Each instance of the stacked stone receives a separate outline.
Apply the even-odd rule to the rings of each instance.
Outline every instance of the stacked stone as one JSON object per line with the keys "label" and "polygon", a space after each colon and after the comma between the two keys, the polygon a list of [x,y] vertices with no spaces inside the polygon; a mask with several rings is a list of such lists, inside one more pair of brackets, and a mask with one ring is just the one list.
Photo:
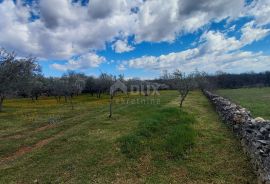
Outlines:
{"label": "stacked stone", "polygon": [[253,164],[259,180],[259,183],[270,184],[270,121],[259,118],[253,118],[250,112],[246,109],[229,101],[229,100],[205,90],[204,93],[214,105],[219,115],[226,124],[228,124],[239,137],[246,153],[249,155]]}

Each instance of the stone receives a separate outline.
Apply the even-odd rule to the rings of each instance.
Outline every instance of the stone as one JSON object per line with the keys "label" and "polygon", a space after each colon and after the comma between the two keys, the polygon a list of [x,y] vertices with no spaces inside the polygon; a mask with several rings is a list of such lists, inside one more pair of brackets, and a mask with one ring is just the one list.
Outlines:
{"label": "stone", "polygon": [[266,128],[265,127],[261,127],[259,131],[263,134],[266,134],[268,132]]}
{"label": "stone", "polygon": [[256,124],[256,123],[255,119],[252,119],[251,122],[252,124]]}
{"label": "stone", "polygon": [[264,145],[267,145],[269,143],[265,140],[258,140],[258,142]]}
{"label": "stone", "polygon": [[266,121],[262,118],[260,117],[256,117],[258,118],[255,118],[255,122],[256,122],[260,123]]}
{"label": "stone", "polygon": [[270,130],[270,124],[268,124],[264,127],[268,130]]}

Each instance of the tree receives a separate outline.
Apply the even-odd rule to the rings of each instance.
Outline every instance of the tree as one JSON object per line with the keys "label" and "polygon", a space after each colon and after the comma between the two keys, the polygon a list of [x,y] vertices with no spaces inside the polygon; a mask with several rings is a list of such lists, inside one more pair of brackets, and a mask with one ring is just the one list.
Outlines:
{"label": "tree", "polygon": [[91,76],[86,79],[85,87],[84,91],[91,94],[91,96],[95,95],[93,94],[97,92],[96,87],[96,79],[93,77]]}
{"label": "tree", "polygon": [[119,92],[123,93],[128,94],[127,87],[124,83],[125,81],[124,82],[124,77],[123,75],[119,75],[118,79],[115,78],[117,77],[112,77],[111,79],[112,81],[110,82],[112,82],[109,89],[111,90],[109,92],[110,96],[109,113],[109,118],[113,117],[112,116],[112,111],[113,99],[117,92]]}
{"label": "tree", "polygon": [[73,110],[74,108],[73,104],[73,100],[72,100],[74,95],[79,95],[85,87],[85,82],[86,78],[83,74],[79,74],[72,71],[69,71],[65,74],[64,74],[60,80],[62,80],[63,84],[64,91],[64,95],[67,102],[67,97],[69,97],[71,104]]}
{"label": "tree", "polygon": [[191,89],[192,90],[195,86],[194,75],[192,74],[185,76],[185,74],[179,71],[175,71],[177,72],[174,72],[175,79],[175,83],[176,87],[180,94],[180,108],[182,108],[184,100],[185,100],[187,96]]}
{"label": "tree", "polygon": [[0,111],[2,111],[2,107],[3,105],[4,99],[8,96],[16,95],[20,90],[30,91],[29,89],[31,85],[30,86],[30,82],[33,76],[40,72],[40,68],[36,61],[36,59],[31,57],[25,58],[17,58],[15,54],[7,51],[3,49],[0,49]]}
{"label": "tree", "polygon": [[117,90],[113,87],[111,87],[110,92],[110,98],[109,111],[109,118],[113,117],[112,116],[112,110],[113,98],[116,92],[115,90]]}
{"label": "tree", "polygon": [[33,77],[31,82],[30,82],[32,87],[31,88],[31,93],[30,95],[32,99],[33,101],[35,97],[35,100],[38,100],[38,97],[42,95],[42,94],[45,90],[45,80],[43,76],[41,75],[37,75]]}
{"label": "tree", "polygon": [[49,89],[51,93],[51,95],[55,96],[55,97],[59,103],[61,96],[65,96],[67,89],[66,89],[67,87],[65,83],[65,81],[60,78],[51,78],[50,81]]}

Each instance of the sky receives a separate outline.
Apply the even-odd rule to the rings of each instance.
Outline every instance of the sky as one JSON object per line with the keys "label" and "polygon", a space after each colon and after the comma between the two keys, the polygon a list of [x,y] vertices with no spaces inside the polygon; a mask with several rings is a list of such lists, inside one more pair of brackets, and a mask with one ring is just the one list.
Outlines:
{"label": "sky", "polygon": [[212,74],[218,71],[230,73],[255,72],[262,72],[270,69],[270,0],[265,0],[137,0],[0,0],[0,47],[16,52],[19,57],[31,56],[36,57],[43,70],[44,76],[60,76],[69,69],[89,75],[98,76],[102,71],[115,75],[123,74],[127,78],[138,77],[144,79],[158,78],[165,71],[171,72],[178,70],[187,73],[197,70]]}

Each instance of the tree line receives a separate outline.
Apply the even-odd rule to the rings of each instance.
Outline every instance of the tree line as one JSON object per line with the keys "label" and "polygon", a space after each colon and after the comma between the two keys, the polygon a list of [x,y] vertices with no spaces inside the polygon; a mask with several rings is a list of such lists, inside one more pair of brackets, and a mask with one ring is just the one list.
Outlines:
{"label": "tree line", "polygon": [[257,73],[251,72],[247,73],[235,74],[231,74],[222,72],[218,72],[214,75],[210,75],[208,76],[208,80],[212,82],[211,83],[215,85],[216,88],[233,88],[252,87],[269,87],[270,85],[270,71],[266,71],[266,72]]}
{"label": "tree line", "polygon": [[[270,85],[270,71],[268,71],[257,73],[251,72],[236,74],[224,73],[226,72],[219,71],[214,74],[208,74],[204,72],[195,71],[192,73],[196,79],[200,81],[198,88],[218,89],[222,88],[227,89],[239,88],[252,87],[269,87]],[[173,73],[169,73],[165,71],[163,75],[158,79],[154,80],[154,81],[168,85],[170,89],[176,89],[174,83],[174,77]]]}
{"label": "tree line", "polygon": [[4,49],[0,49],[0,111],[2,111],[3,103],[6,98],[20,98],[18,97],[30,98],[34,101],[39,99],[40,96],[53,96],[58,101],[63,100],[71,102],[73,108],[72,100],[74,96],[77,96],[82,93],[87,93],[100,99],[103,94],[111,95],[110,90],[111,87],[117,80],[124,84],[129,92],[135,85],[141,96],[142,95],[148,96],[152,88],[156,88],[167,89],[168,87],[163,84],[159,84],[154,82],[141,80],[137,78],[126,80],[124,79],[124,75],[115,76],[107,73],[101,73],[98,77],[88,76],[82,73],[78,73],[73,71],[68,71],[60,77],[43,77],[41,68],[38,64],[37,59],[33,57],[28,57],[24,58],[15,56],[17,55],[13,52],[9,52]]}
{"label": "tree line", "polygon": [[175,72],[171,73],[164,71],[164,74],[157,79],[153,80],[141,80],[137,78],[126,80],[123,75],[116,76],[102,72],[98,77],[88,76],[82,73],[77,73],[73,71],[69,71],[65,73],[60,77],[43,77],[41,68],[38,64],[37,59],[33,57],[17,57],[15,53],[0,49],[0,112],[2,109],[3,103],[6,98],[10,98],[27,97],[33,100],[38,100],[40,96],[53,96],[58,102],[62,99],[71,103],[73,109],[73,97],[83,93],[87,93],[100,99],[103,94],[110,95],[111,102],[117,91],[111,91],[111,87],[116,81],[120,81],[126,88],[128,92],[134,90],[138,91],[140,95],[148,96],[152,90],[165,90],[169,89],[178,90],[180,95],[179,105],[182,107],[183,102],[190,91],[196,89],[234,88],[260,86],[270,86],[270,72],[256,73],[230,74],[218,72],[214,75],[210,75],[204,72],[200,72],[197,70],[186,75],[184,72],[176,70]]}

